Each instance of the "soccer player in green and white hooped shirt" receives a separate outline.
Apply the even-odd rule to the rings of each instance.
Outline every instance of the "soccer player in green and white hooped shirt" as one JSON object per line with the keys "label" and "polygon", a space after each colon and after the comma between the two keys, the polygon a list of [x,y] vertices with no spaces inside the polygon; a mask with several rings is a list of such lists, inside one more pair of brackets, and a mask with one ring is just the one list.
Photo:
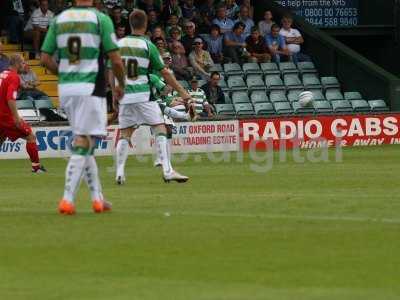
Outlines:
{"label": "soccer player in green and white hooped shirt", "polygon": [[[64,11],[57,16],[51,24],[42,47],[42,63],[53,73],[59,76],[58,90],[59,88],[60,105],[66,113],[74,135],[72,153],[66,171],[66,180],[64,194],[59,206],[59,212],[63,214],[71,214],[75,213],[74,199],[83,173],[90,190],[93,202],[93,211],[102,212],[110,209],[110,204],[103,199],[97,165],[93,155],[96,138],[106,136],[107,115],[105,94],[106,90],[104,58],[106,54],[111,61],[113,72],[119,84],[114,92],[115,99],[122,99],[124,92],[124,67],[120,56],[112,22],[108,16],[92,8],[93,0],[76,0],[76,6]],[[60,60],[57,64],[52,55],[57,53]]]}
{"label": "soccer player in green and white hooped shirt", "polygon": [[130,35],[118,41],[119,46],[121,51],[121,55],[124,60],[126,68],[126,79],[125,96],[120,101],[116,101],[119,106],[119,126],[121,130],[121,137],[117,144],[117,165],[116,180],[119,185],[125,183],[125,165],[128,155],[129,142],[136,126],[147,125],[151,126],[155,134],[157,151],[162,162],[163,178],[165,182],[173,181],[182,182],[186,182],[188,177],[181,175],[172,168],[167,151],[167,133],[165,124],[161,110],[157,103],[150,100],[149,73],[159,72],[166,82],[170,86],[177,91],[184,101],[188,101],[192,99],[187,92],[177,81],[173,74],[165,67],[158,50],[154,44],[147,39],[145,35],[147,28],[147,17],[144,11],[136,9],[130,14],[129,19],[133,35]]}

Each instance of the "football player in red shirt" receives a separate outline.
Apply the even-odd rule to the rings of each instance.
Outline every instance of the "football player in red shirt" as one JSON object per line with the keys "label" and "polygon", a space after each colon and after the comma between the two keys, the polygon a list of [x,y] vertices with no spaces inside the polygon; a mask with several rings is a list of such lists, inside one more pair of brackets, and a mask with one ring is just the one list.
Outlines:
{"label": "football player in red shirt", "polygon": [[7,138],[13,141],[21,138],[26,140],[26,150],[32,163],[32,172],[37,173],[46,172],[45,168],[40,163],[38,152],[38,148],[36,142],[36,138],[32,131],[31,127],[19,116],[16,104],[16,99],[20,84],[20,79],[19,74],[24,70],[25,62],[21,56],[16,54],[11,56],[9,69],[0,73],[0,146]]}

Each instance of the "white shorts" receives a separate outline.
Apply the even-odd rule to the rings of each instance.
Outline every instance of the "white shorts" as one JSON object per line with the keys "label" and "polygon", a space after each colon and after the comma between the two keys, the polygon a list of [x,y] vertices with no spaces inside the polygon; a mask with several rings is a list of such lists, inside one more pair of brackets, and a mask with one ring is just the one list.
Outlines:
{"label": "white shorts", "polygon": [[72,131],[74,135],[107,136],[107,107],[106,98],[104,98],[93,96],[65,96],[60,98],[60,106],[64,111],[69,121]]}
{"label": "white shorts", "polygon": [[157,102],[151,101],[149,102],[134,103],[128,104],[124,104],[120,105],[119,110],[119,125],[120,129],[130,128],[131,127],[137,127],[141,125],[157,125],[165,123],[163,115],[159,106]]}

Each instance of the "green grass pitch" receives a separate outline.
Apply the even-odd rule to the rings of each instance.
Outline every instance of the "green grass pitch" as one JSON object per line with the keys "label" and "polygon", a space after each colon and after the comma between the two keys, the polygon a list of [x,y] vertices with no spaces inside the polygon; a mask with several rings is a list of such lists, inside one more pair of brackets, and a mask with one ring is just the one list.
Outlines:
{"label": "green grass pitch", "polygon": [[308,300],[312,299],[339,300],[400,299],[400,147],[389,147],[344,149],[342,163],[334,162],[334,151],[329,152],[329,162],[296,164],[289,152],[287,162],[282,162],[277,154],[271,171],[259,174],[251,170],[251,159],[246,154],[243,163],[239,161],[212,163],[203,155],[183,163],[175,163],[176,169],[192,177],[188,184],[163,184],[160,175],[160,170],[153,168],[150,162],[142,163],[129,157],[127,185],[120,187],[114,184],[111,158],[98,158],[105,195],[114,205],[113,213],[98,215],[92,214],[87,189],[82,185],[78,196],[77,215],[70,217],[57,215],[56,209],[63,187],[65,159],[45,159],[48,174],[34,175],[29,173],[29,164],[26,160],[0,161],[0,299],[9,300],[21,299],[134,300],[234,300],[273,299]]}

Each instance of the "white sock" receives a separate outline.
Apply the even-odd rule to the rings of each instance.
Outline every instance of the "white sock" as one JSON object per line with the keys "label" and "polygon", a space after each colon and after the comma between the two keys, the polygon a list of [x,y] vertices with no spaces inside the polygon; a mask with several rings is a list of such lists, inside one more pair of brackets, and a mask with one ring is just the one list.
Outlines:
{"label": "white sock", "polygon": [[75,197],[76,192],[79,186],[86,162],[87,156],[73,154],[70,158],[66,169],[65,182],[65,186],[63,199],[70,202],[73,202]]}
{"label": "white sock", "polygon": [[170,169],[172,170],[173,168],[172,169],[171,158],[172,155],[171,150],[172,138],[167,138],[167,156]]}
{"label": "white sock", "polygon": [[103,200],[102,189],[98,173],[98,169],[96,161],[93,155],[91,155],[87,157],[87,158],[85,167],[83,177],[89,188],[91,195],[92,201],[97,200]]}
{"label": "white sock", "polygon": [[164,114],[174,119],[181,119],[188,120],[189,116],[189,114],[185,112],[181,112],[169,107],[165,107],[164,112]]}
{"label": "white sock", "polygon": [[117,169],[116,176],[119,177],[119,176],[124,177],[125,175],[125,166],[128,155],[129,148],[129,144],[127,140],[125,139],[120,139],[117,144],[116,151],[117,156],[116,157]]}
{"label": "white sock", "polygon": [[164,175],[168,174],[173,171],[172,170],[168,157],[167,146],[167,137],[164,135],[160,135],[156,136],[156,145],[159,159],[160,159],[162,165],[163,173]]}

